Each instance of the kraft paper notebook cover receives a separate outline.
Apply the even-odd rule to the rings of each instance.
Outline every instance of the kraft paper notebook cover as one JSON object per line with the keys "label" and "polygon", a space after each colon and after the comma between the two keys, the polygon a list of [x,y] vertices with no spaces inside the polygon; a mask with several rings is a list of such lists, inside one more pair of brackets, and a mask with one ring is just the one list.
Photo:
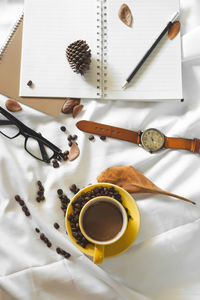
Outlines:
{"label": "kraft paper notebook cover", "polygon": [[8,97],[13,98],[19,101],[24,104],[53,116],[57,116],[61,110],[62,106],[65,101],[64,99],[27,98],[19,97],[20,72],[21,53],[22,39],[23,19],[23,15],[21,17],[14,27],[12,32],[5,45],[0,50],[0,93]]}
{"label": "kraft paper notebook cover", "polygon": [[[22,62],[21,67],[20,96],[38,96],[61,97],[65,96],[74,97],[106,99],[157,101],[164,99],[169,100],[182,99],[181,48],[180,32],[173,40],[168,40],[167,33],[144,66],[125,90],[121,89],[125,80],[160,34],[175,13],[180,11],[180,5],[179,0],[127,0],[126,3],[132,11],[133,17],[132,27],[126,26],[118,17],[119,8],[124,1],[115,0],[25,0],[25,13],[23,37]],[[85,40],[90,47],[92,56],[91,69],[83,76],[72,71],[66,58],[66,46],[77,40]],[[29,89],[25,83],[32,77],[36,84],[34,89]]]}

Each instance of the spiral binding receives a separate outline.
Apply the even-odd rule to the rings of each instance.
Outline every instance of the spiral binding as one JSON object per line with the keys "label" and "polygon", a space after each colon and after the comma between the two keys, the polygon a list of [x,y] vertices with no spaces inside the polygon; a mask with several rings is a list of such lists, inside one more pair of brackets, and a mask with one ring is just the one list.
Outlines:
{"label": "spiral binding", "polygon": [[12,28],[10,33],[7,39],[3,45],[0,49],[0,60],[1,60],[9,45],[12,41],[14,35],[19,26],[23,19],[24,14],[22,12]]}
{"label": "spiral binding", "polygon": [[97,0],[97,47],[96,51],[97,59],[97,97],[102,96],[101,91],[102,80],[101,71],[101,39],[102,41],[101,34],[101,26],[102,28],[101,19],[101,0]]}
{"label": "spiral binding", "polygon": [[97,96],[103,98],[107,96],[106,92],[107,88],[106,83],[107,85],[107,11],[106,0],[97,0],[97,53],[96,51],[97,57],[97,87],[98,93],[97,91]]}
{"label": "spiral binding", "polygon": [[102,87],[103,85],[103,92],[102,90],[103,95],[102,95],[104,99],[107,95],[107,32],[107,0],[102,0],[102,18],[103,22],[102,35],[102,55],[103,53],[102,62],[102,74],[103,74],[102,78],[103,82]]}

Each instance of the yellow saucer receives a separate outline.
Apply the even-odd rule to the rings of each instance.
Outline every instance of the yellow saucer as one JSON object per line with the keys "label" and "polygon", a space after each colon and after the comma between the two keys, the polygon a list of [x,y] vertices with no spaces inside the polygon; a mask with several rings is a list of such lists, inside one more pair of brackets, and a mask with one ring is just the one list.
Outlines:
{"label": "yellow saucer", "polygon": [[127,228],[123,236],[117,241],[111,245],[105,246],[105,250],[104,257],[112,257],[120,254],[129,248],[132,244],[136,238],[139,232],[140,226],[140,214],[136,203],[132,196],[128,192],[121,188],[115,185],[106,183],[100,183],[91,185],[79,191],[74,197],[71,201],[66,212],[65,221],[67,232],[70,238],[74,244],[80,251],[89,256],[93,256],[94,252],[94,245],[89,244],[84,248],[76,243],[76,239],[72,235],[70,223],[67,216],[74,212],[73,211],[72,203],[76,200],[76,198],[80,196],[82,192],[86,193],[86,192],[90,191],[96,187],[102,186],[105,187],[114,187],[121,194],[123,206],[127,208],[128,212],[131,217],[128,222]]}

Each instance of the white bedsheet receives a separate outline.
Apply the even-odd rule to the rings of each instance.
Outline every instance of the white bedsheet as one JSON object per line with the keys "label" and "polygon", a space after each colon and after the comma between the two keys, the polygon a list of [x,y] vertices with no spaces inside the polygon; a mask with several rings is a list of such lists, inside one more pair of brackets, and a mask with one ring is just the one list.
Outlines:
{"label": "white bedsheet", "polygon": [[[23,106],[23,111],[14,115],[28,125],[48,138],[63,150],[67,148],[67,135],[61,132],[59,128],[63,124],[71,134],[78,134],[78,141],[81,151],[80,157],[73,162],[66,162],[58,170],[37,161],[26,153],[23,148],[23,138],[19,137],[11,141],[0,135],[0,300],[16,299],[23,300],[47,299],[52,300],[62,299],[79,300],[123,299],[195,300],[200,299],[200,185],[200,155],[178,150],[165,150],[152,155],[132,143],[109,139],[103,143],[97,136],[94,143],[88,140],[88,135],[78,131],[74,123],[80,119],[93,120],[135,130],[156,127],[169,136],[191,138],[200,137],[200,0],[181,0],[181,9],[183,44],[183,70],[184,102],[156,103],[132,103],[116,101],[84,101],[84,109],[77,119],[61,114],[57,119]],[[141,214],[141,228],[138,238],[128,251],[117,257],[105,260],[101,267],[96,266],[73,246],[65,234],[64,219],[56,193],[57,188],[62,188],[67,195],[72,197],[68,187],[74,182],[80,187],[96,182],[96,178],[103,169],[117,165],[132,165],[163,189],[180,194],[197,202],[196,206],[171,198],[160,195],[135,195]],[[24,1],[14,0],[0,0],[0,43],[2,43],[16,17],[22,8]],[[36,182],[39,178],[45,186],[46,202],[36,203]],[[27,219],[14,199],[14,194],[20,194],[25,201],[31,213],[31,217]],[[37,225],[54,244],[50,250],[43,244],[34,230]],[[54,251],[57,245],[72,253],[71,259],[65,260]],[[57,232],[52,225],[57,221],[61,227]],[[4,106],[6,97],[0,96],[0,105]]]}

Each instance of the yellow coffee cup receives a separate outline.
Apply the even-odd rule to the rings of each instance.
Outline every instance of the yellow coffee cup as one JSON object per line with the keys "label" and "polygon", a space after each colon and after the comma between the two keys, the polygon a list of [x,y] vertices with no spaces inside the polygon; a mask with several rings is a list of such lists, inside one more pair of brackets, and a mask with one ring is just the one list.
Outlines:
{"label": "yellow coffee cup", "polygon": [[[87,202],[83,207],[80,213],[79,218],[79,226],[82,233],[87,240],[94,244],[94,254],[93,259],[94,263],[99,264],[103,263],[104,255],[104,247],[112,244],[119,240],[125,232],[127,228],[128,221],[127,214],[124,208],[121,203],[114,199],[110,197],[106,196],[100,196],[92,199]],[[95,229],[95,225],[101,232],[101,239],[98,239],[98,235],[92,234]],[[87,225],[91,228],[86,228],[85,221],[90,216],[90,220]],[[107,236],[104,241],[103,237],[107,235],[107,231],[112,233],[112,236]],[[96,215],[91,218],[93,211]],[[118,219],[121,222],[117,222]],[[102,227],[103,230],[101,230],[101,225]]]}

